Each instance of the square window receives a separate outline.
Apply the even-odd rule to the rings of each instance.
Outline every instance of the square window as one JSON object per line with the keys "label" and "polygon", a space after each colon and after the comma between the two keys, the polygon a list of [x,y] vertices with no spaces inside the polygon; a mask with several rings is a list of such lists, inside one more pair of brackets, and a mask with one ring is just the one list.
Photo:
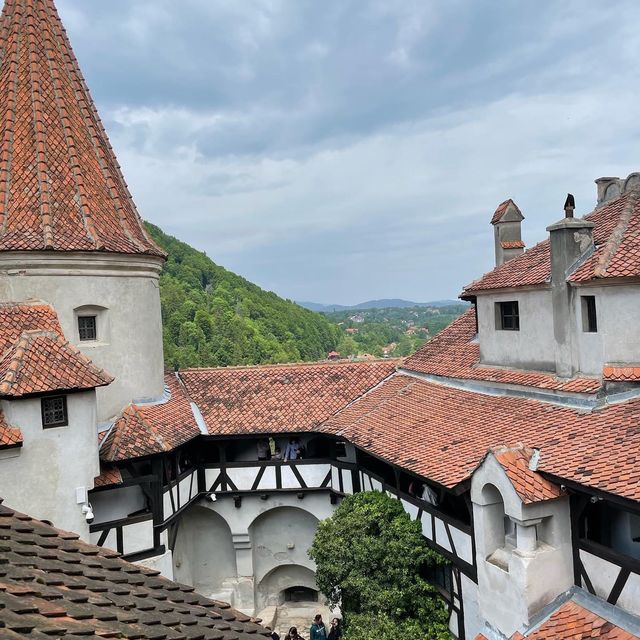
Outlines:
{"label": "square window", "polygon": [[597,332],[597,324],[596,303],[595,296],[581,296],[582,314],[582,318],[583,332]]}
{"label": "square window", "polygon": [[519,305],[517,301],[510,301],[506,302],[500,302],[496,303],[496,328],[500,330],[519,331]]}
{"label": "square window", "polygon": [[78,319],[78,323],[79,337],[80,341],[91,341],[97,339],[97,327],[96,316],[80,316]]}
{"label": "square window", "polygon": [[68,426],[68,418],[66,396],[51,397],[43,398],[41,402],[42,420],[43,428],[48,428]]}

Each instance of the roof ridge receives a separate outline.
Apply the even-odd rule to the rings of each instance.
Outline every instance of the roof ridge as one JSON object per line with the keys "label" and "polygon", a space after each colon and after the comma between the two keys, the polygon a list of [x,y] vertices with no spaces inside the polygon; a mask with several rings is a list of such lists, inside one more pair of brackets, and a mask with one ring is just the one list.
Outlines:
{"label": "roof ridge", "polygon": [[322,366],[333,367],[352,365],[387,363],[400,362],[404,358],[377,358],[373,360],[351,360],[329,361],[324,360],[320,361],[304,362],[278,363],[235,365],[215,367],[197,367],[181,369],[177,373],[205,372],[218,371],[251,370],[262,370],[278,368],[284,368],[318,367]]}
{"label": "roof ridge", "polygon": [[620,215],[618,222],[606,242],[603,253],[599,257],[594,272],[595,277],[603,277],[606,273],[612,259],[623,241],[625,234],[635,210],[637,202],[637,197],[636,192],[630,192],[622,197],[627,197],[627,201]]}

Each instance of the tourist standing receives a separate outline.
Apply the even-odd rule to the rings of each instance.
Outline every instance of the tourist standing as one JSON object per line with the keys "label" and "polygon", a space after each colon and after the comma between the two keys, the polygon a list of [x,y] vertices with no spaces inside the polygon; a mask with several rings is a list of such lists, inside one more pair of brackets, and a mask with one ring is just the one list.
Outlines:
{"label": "tourist standing", "polygon": [[299,635],[296,627],[291,627],[288,632],[285,638],[285,640],[303,640],[303,638]]}
{"label": "tourist standing", "polygon": [[320,614],[317,614],[314,619],[313,623],[310,630],[310,640],[327,640],[327,635],[326,628],[323,622]]}
{"label": "tourist standing", "polygon": [[343,635],[341,626],[339,618],[333,618],[330,623],[328,638],[328,640],[336,640],[341,639]]}

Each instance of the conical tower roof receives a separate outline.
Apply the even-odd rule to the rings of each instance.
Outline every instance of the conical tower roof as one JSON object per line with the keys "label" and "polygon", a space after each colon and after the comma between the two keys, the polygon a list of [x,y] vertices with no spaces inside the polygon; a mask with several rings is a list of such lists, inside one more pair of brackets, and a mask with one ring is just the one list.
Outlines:
{"label": "conical tower roof", "polygon": [[137,254],[164,255],[146,233],[127,187],[52,0],[6,0],[0,19],[0,251],[95,251]]}

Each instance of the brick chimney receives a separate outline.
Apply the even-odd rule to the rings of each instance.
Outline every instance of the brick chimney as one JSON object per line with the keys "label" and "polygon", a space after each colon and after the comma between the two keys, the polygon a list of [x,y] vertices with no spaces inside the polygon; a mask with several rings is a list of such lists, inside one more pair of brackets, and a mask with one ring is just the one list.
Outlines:
{"label": "brick chimney", "polygon": [[500,204],[494,213],[491,222],[494,227],[495,251],[496,267],[509,260],[522,254],[525,246],[521,238],[521,223],[524,218],[520,210],[512,200],[508,199]]}
{"label": "brick chimney", "polygon": [[556,345],[556,374],[562,377],[571,377],[577,370],[578,366],[573,345],[573,320],[572,289],[567,282],[567,278],[593,249],[593,238],[592,234],[594,223],[574,217],[575,199],[570,193],[565,201],[565,218],[547,228],[550,235],[551,277],[554,333]]}

